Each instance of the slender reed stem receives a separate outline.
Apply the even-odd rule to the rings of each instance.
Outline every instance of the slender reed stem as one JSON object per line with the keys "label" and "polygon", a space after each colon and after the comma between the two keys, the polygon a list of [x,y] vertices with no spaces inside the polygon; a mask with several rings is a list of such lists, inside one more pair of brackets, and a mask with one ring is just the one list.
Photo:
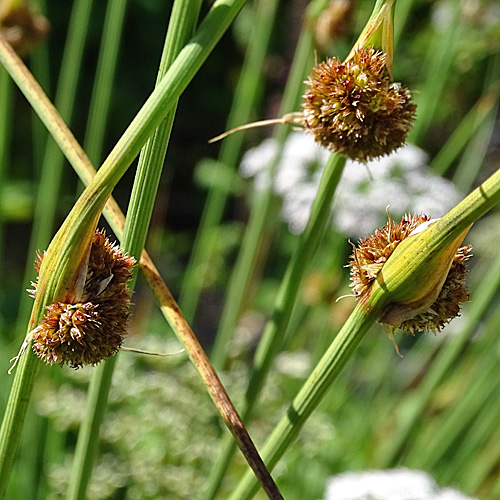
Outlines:
{"label": "slender reed stem", "polygon": [[[5,182],[7,178],[6,168],[9,151],[9,145],[11,137],[10,130],[12,129],[7,125],[8,121],[12,119],[10,102],[12,91],[12,82],[8,74],[4,69],[0,67],[0,108],[2,111],[0,114],[0,191],[5,189]],[[4,239],[4,221],[0,214],[0,251],[1,253],[4,247],[3,243]],[[0,281],[3,277],[3,265],[0,269]],[[2,254],[0,253],[0,262],[3,262]],[[0,300],[2,300],[1,295]]]}
{"label": "slender reed stem", "polygon": [[[222,218],[228,195],[226,190],[220,189],[218,179],[222,174],[221,169],[215,169],[214,177],[203,212],[191,255],[183,280],[179,302],[186,318],[191,321],[195,315],[207,270],[213,254],[217,237],[219,224]],[[231,129],[242,123],[248,122],[260,96],[263,84],[261,74],[278,6],[278,0],[267,0],[256,4],[256,19],[235,93],[231,112],[227,124],[227,128]],[[234,134],[223,141],[218,158],[219,163],[235,169],[243,144],[244,134]]]}
{"label": "slender reed stem", "polygon": [[105,137],[105,128],[108,118],[109,108],[112,101],[113,85],[117,64],[119,48],[122,35],[123,25],[128,0],[110,0],[108,4],[104,22],[100,53],[97,65],[95,82],[89,109],[89,117],[85,134],[84,149],[92,162],[97,163],[101,161],[102,149]]}
{"label": "slender reed stem", "polygon": [[444,175],[452,165],[454,161],[468,142],[495,107],[500,93],[500,84],[491,89],[481,96],[481,97],[471,109],[455,130],[452,135],[431,162],[430,169],[440,175]]}
{"label": "slender reed stem", "polygon": [[487,72],[483,86],[485,95],[492,94],[492,102],[485,99],[484,107],[491,108],[486,113],[480,126],[465,150],[454,174],[452,179],[457,188],[463,192],[468,192],[473,186],[478,174],[479,170],[484,163],[495,128],[497,114],[499,106],[500,86],[500,80],[498,76],[500,72],[500,54],[496,53],[491,56],[489,60]]}
{"label": "slender reed stem", "polygon": [[[259,244],[269,221],[268,213],[272,204],[274,196],[271,185],[264,190],[256,194],[249,220],[235,266],[231,276],[219,327],[211,355],[211,359],[215,367],[223,368],[226,362],[227,349],[242,309],[252,271],[255,267]],[[312,35],[308,30],[303,30],[298,43],[294,60],[280,110],[280,114],[284,114],[297,107],[299,99],[303,89],[303,81],[311,62],[311,55],[313,51],[313,40]],[[270,168],[270,178],[273,178],[288,131],[286,127],[278,127],[275,131],[274,137],[278,146],[278,150]]]}
{"label": "slender reed stem", "polygon": [[[30,58],[30,68],[38,83],[44,90],[47,95],[53,95],[50,74],[50,53],[49,44],[45,43],[39,46],[33,53]],[[44,157],[48,137],[47,130],[37,117],[35,111],[33,114],[32,126],[33,132],[33,163],[36,169],[41,168],[40,159]],[[46,0],[37,0],[37,7],[41,13],[46,14],[47,10],[46,5]],[[34,175],[35,179],[39,173],[35,169]]]}
{"label": "slender reed stem", "polygon": [[448,24],[444,29],[437,29],[434,36],[429,45],[427,60],[422,67],[428,67],[425,83],[420,94],[415,96],[418,106],[418,117],[412,130],[409,137],[409,141],[417,144],[421,141],[429,126],[440,104],[442,94],[447,82],[446,76],[451,74],[450,69],[453,61],[456,49],[456,42],[459,40],[464,28],[458,2],[455,2],[455,6],[452,10],[453,15]]}
{"label": "slender reed stem", "polygon": [[[262,454],[269,467],[273,467],[297,435],[301,427],[315,408],[351,355],[369,326],[373,323],[392,297],[390,291],[402,286],[403,282],[413,282],[407,271],[425,268],[430,256],[436,255],[451,244],[474,222],[500,202],[500,169],[441,219],[427,229],[421,236],[406,240],[404,261],[395,257],[396,253],[387,262],[382,274],[392,278],[389,288],[387,281],[380,284],[376,281],[369,299],[364,302],[360,301],[342,329],[293,401],[287,413],[277,425],[262,450]],[[256,487],[252,477],[246,474],[233,492],[230,500],[245,500],[250,498]],[[398,438],[398,445],[403,442]]]}

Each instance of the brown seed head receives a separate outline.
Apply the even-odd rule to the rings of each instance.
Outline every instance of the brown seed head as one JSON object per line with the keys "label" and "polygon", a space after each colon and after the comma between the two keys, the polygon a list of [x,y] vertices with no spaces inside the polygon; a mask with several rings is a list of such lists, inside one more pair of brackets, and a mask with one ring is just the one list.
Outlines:
{"label": "brown seed head", "polygon": [[[361,298],[367,294],[371,285],[390,256],[401,241],[410,236],[413,231],[421,224],[430,220],[429,216],[423,214],[405,215],[398,224],[391,220],[382,228],[375,231],[375,234],[360,240],[351,257],[349,263],[353,291],[356,297]],[[470,297],[465,284],[465,279],[468,272],[465,263],[469,259],[470,246],[464,246],[459,248],[455,255],[450,269],[439,294],[434,302],[424,312],[418,312],[411,318],[400,323],[398,327],[412,335],[416,331],[440,331],[444,325],[459,315],[461,303],[468,301]]]}
{"label": "brown seed head", "polygon": [[317,142],[331,150],[345,155],[352,159],[364,161],[389,154],[403,145],[412,126],[416,108],[412,102],[410,92],[399,84],[392,82],[386,67],[386,55],[372,48],[367,49],[359,48],[348,61],[343,63],[334,57],[316,66],[307,82],[307,86],[303,101],[304,126],[308,132],[312,134]]}
{"label": "brown seed head", "polygon": [[376,278],[379,272],[394,250],[399,243],[410,235],[414,229],[424,222],[430,220],[429,216],[422,214],[416,214],[411,216],[407,213],[399,223],[392,221],[389,217],[389,222],[380,229],[376,230],[374,235],[370,235],[358,242],[357,248],[355,248],[348,265],[351,269],[351,278],[353,291],[356,297],[362,297],[368,290],[371,284]]}
{"label": "brown seed head", "polygon": [[[110,243],[102,230],[95,233],[89,257],[87,274],[82,302],[77,304],[55,303],[47,307],[47,311],[43,319],[32,333],[33,349],[39,357],[48,363],[70,364],[74,369],[87,364],[94,365],[114,354],[120,349],[127,327],[131,295],[127,285],[135,259],[124,254],[117,246]],[[40,257],[36,264],[40,266]]]}

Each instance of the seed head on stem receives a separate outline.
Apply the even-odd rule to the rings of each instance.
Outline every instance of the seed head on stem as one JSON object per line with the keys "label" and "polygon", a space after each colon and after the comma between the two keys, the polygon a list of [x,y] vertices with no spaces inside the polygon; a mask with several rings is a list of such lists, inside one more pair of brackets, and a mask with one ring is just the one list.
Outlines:
{"label": "seed head on stem", "polygon": [[[47,306],[44,317],[30,335],[34,352],[47,363],[68,364],[75,368],[89,364],[94,365],[119,351],[126,334],[131,295],[127,285],[135,259],[124,254],[118,246],[110,243],[103,231],[97,231],[94,236],[90,250],[86,275],[81,301],[74,303],[57,302]],[[42,256],[38,252],[35,266],[39,271],[42,261]],[[36,296],[36,283],[30,292],[32,296]]]}
{"label": "seed head on stem", "polygon": [[[464,246],[457,248],[458,246],[451,247],[449,252],[443,252],[443,258],[436,259],[436,265],[429,269],[429,276],[424,285],[418,286],[412,283],[407,286],[412,289],[404,300],[390,303],[380,316],[378,321],[386,326],[391,340],[393,331],[398,328],[412,335],[417,331],[430,331],[439,332],[446,324],[459,315],[461,304],[470,300],[465,281],[468,271],[465,263],[470,256],[471,246]],[[375,281],[380,279],[384,266],[399,245],[408,238],[412,238],[422,228],[433,222],[428,215],[416,214],[412,216],[406,214],[398,224],[390,219],[387,224],[373,234],[359,241],[350,258],[349,265],[351,269],[351,284],[355,296],[361,300],[367,298]],[[405,265],[403,258],[400,265]]]}

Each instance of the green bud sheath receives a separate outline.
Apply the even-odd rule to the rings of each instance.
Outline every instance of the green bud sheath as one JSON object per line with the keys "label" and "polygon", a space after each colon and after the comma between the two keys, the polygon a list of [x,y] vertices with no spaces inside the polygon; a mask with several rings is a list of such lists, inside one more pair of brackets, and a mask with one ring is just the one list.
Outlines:
{"label": "green bud sheath", "polygon": [[[38,303],[49,303],[57,301],[71,303],[80,302],[85,280],[90,249],[95,230],[100,213],[85,225],[79,225],[71,235],[60,230],[55,236],[44,255],[40,270],[34,312]],[[72,244],[67,243],[71,237]]]}
{"label": "green bud sheath", "polygon": [[349,61],[354,56],[355,52],[361,48],[365,48],[373,47],[381,51],[387,56],[386,67],[390,77],[392,80],[393,44],[393,6],[396,0],[378,0],[375,6],[371,16],[350,53],[344,62]]}
{"label": "green bud sheath", "polygon": [[366,306],[372,309],[381,311],[379,321],[394,327],[398,327],[405,321],[429,309],[436,300],[442,289],[458,249],[469,230],[469,225],[446,249],[430,252],[427,243],[430,235],[427,230],[407,238],[398,245],[381,270],[369,291],[362,300]]}

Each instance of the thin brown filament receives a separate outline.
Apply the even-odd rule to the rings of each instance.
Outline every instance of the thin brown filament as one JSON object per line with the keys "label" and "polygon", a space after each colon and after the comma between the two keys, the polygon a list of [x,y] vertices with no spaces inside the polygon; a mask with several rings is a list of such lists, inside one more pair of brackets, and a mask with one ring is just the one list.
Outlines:
{"label": "thin brown filament", "polygon": [[272,125],[281,124],[289,124],[298,126],[303,127],[303,117],[302,113],[298,112],[286,113],[282,118],[276,118],[258,121],[242,125],[225,132],[213,138],[208,141],[209,143],[213,143],[223,139],[228,136],[236,132],[244,130]]}

